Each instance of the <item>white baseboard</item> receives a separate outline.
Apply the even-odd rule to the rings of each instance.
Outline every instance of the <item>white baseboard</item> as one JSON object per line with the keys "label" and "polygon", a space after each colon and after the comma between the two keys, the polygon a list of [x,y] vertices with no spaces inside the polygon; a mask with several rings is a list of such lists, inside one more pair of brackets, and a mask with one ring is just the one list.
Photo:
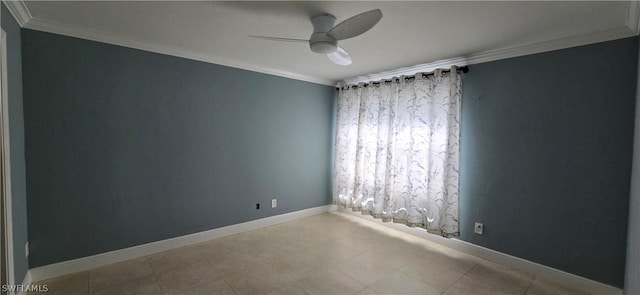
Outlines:
{"label": "white baseboard", "polygon": [[491,261],[533,274],[539,277],[554,281],[584,292],[592,294],[615,295],[623,295],[623,290],[612,286],[589,279],[557,269],[500,252],[457,239],[453,239],[456,244],[454,248],[463,252]]}
{"label": "white baseboard", "polygon": [[[262,228],[336,210],[336,205],[326,205],[260,219],[206,231],[150,243],[53,264],[31,269],[27,272],[22,285],[27,286],[32,283],[123,261],[195,244],[206,241]],[[399,224],[385,223],[368,215],[363,215],[358,212],[344,211],[338,213],[357,217],[431,241],[475,256],[520,270],[593,294],[619,295],[623,294],[621,289],[530,261],[473,244],[457,239],[448,239],[414,228]]]}
{"label": "white baseboard", "polygon": [[30,269],[28,273],[30,282],[36,282],[48,279],[91,269],[110,264],[141,257],[165,251],[195,244],[231,235],[237,234],[262,228],[311,216],[336,210],[336,205],[325,205],[255,220],[214,229],[178,237],[108,252]]}
{"label": "white baseboard", "polygon": [[391,223],[387,223],[383,222],[379,219],[375,219],[369,215],[364,215],[359,212],[355,212],[348,210],[338,210],[336,214],[344,214],[349,216],[353,216],[416,236],[466,253],[477,257],[523,271],[545,279],[551,280],[570,287],[591,294],[614,295],[623,295],[623,290],[609,285],[566,272],[547,266],[490,249],[457,239],[448,239],[432,234],[420,229],[409,227],[403,224]]}

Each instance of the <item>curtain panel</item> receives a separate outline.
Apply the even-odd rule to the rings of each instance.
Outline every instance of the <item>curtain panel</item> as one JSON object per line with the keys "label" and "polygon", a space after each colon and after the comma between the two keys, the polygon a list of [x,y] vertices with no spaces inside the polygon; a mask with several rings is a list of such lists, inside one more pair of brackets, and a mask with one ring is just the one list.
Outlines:
{"label": "curtain panel", "polygon": [[459,232],[459,166],[461,83],[456,68],[452,67],[450,71],[438,70],[430,74],[416,74],[414,79],[407,79],[403,76],[379,83],[361,84],[356,87],[341,87],[337,111],[333,190],[334,201],[342,208],[350,208],[386,221],[401,222],[413,227],[422,227],[433,233],[448,237],[458,236]]}

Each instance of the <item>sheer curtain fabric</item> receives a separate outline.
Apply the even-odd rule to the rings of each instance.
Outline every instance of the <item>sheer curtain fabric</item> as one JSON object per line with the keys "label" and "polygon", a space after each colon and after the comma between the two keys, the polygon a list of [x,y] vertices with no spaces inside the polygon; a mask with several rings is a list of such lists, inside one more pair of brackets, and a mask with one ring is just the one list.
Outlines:
{"label": "sheer curtain fabric", "polygon": [[460,232],[458,219],[460,119],[461,81],[455,67],[448,71],[438,70],[429,75],[416,74],[415,79],[395,78],[390,82],[372,83],[365,87],[362,83],[356,87],[344,87],[340,90],[337,114],[334,171],[334,200],[341,208],[350,208],[386,221],[402,222],[410,226],[425,228],[430,232],[449,237],[457,236]]}

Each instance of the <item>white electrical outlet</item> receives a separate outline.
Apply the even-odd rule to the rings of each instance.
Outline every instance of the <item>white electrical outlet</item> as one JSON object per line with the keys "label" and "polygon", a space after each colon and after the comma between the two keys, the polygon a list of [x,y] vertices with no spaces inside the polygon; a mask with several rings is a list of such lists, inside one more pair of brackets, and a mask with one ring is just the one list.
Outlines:
{"label": "white electrical outlet", "polygon": [[29,244],[28,240],[25,244],[25,257],[28,257],[29,255]]}
{"label": "white electrical outlet", "polygon": [[477,234],[482,235],[483,233],[483,224],[481,223],[476,222],[475,224],[474,231]]}
{"label": "white electrical outlet", "polygon": [[277,199],[274,198],[273,200],[272,198],[271,205],[272,208],[276,208],[277,206]]}

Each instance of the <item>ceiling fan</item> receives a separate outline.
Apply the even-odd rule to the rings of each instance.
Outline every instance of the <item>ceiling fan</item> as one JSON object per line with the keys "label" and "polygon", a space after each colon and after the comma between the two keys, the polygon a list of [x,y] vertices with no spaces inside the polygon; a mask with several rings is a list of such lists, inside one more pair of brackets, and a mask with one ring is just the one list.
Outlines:
{"label": "ceiling fan", "polygon": [[294,42],[308,42],[311,50],[317,53],[326,54],[331,61],[336,64],[345,66],[352,63],[351,57],[343,48],[338,45],[338,41],[355,37],[364,33],[374,27],[382,17],[382,13],[380,9],[375,9],[354,16],[334,26],[336,20],[335,16],[328,14],[324,14],[310,18],[313,26],[313,32],[309,39],[300,39],[284,38],[264,36],[249,36],[256,38],[275,41]]}

